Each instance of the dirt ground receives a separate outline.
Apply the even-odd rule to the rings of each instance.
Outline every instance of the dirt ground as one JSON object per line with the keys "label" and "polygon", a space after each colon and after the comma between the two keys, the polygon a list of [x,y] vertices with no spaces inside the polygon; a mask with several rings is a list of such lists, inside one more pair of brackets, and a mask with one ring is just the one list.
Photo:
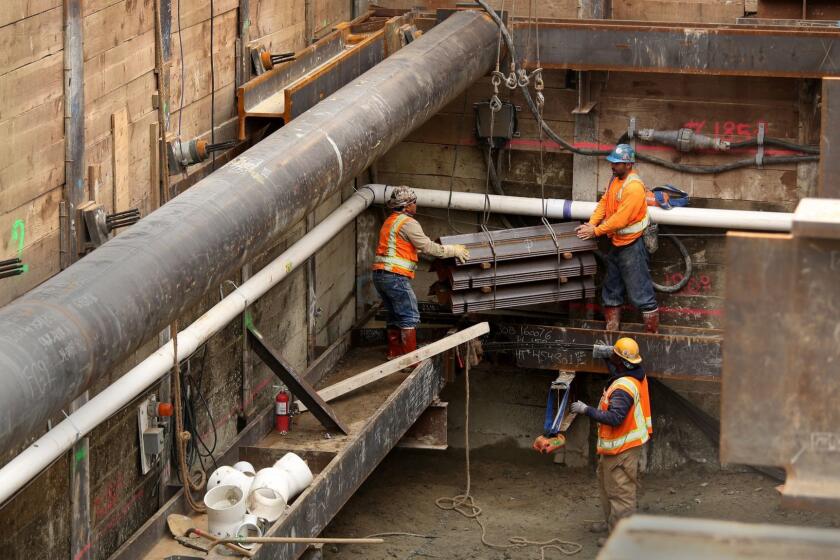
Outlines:
{"label": "dirt ground", "polygon": [[[363,536],[384,532],[411,532],[435,538],[389,537],[385,545],[325,547],[323,557],[334,560],[363,559],[540,559],[538,547],[500,550],[483,547],[480,540],[481,532],[475,521],[436,507],[435,498],[462,493],[465,481],[463,450],[440,452],[396,449],[390,454],[336,517],[324,533],[329,536]],[[583,549],[572,557],[579,559],[596,558],[598,536],[588,531],[589,521],[602,519],[594,470],[568,468],[552,463],[550,459],[527,452],[509,453],[500,445],[474,451],[472,457],[472,492],[483,512],[481,516],[487,526],[487,541],[502,544],[511,536],[521,536],[531,540],[547,540],[554,537],[582,544]],[[696,465],[665,473],[649,474],[643,477],[640,510],[646,514],[726,519],[748,522],[762,522],[820,527],[840,527],[840,516],[780,509],[776,482],[756,473],[732,473]],[[560,552],[548,550],[545,559],[564,558]]]}

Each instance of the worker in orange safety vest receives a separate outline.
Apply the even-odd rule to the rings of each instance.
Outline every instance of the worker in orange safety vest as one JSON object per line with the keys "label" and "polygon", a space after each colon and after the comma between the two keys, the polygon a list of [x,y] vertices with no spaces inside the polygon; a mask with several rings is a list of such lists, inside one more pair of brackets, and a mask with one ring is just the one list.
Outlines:
{"label": "worker in orange safety vest", "polygon": [[618,331],[625,292],[633,305],[641,311],[646,332],[656,333],[658,329],[659,313],[649,269],[649,255],[642,237],[649,224],[648,209],[645,185],[633,168],[635,161],[635,152],[629,144],[619,144],[606,158],[611,164],[613,176],[607,190],[600,200],[589,221],[576,229],[579,239],[589,239],[605,235],[611,239],[611,248],[607,256],[607,268],[602,289],[602,301],[607,331]]}
{"label": "worker in orange safety vest", "polygon": [[638,344],[633,339],[624,337],[617,340],[614,346],[596,344],[593,350],[593,357],[606,359],[611,377],[597,407],[591,407],[580,401],[573,403],[570,410],[574,413],[584,414],[599,424],[596,451],[599,456],[597,474],[605,523],[594,523],[591,529],[595,532],[612,531],[620,519],[634,513],[637,507],[638,467],[642,447],[651,438],[652,430],[651,410],[647,379],[641,364]]}
{"label": "worker in orange safety vest", "polygon": [[387,326],[388,360],[416,350],[416,326],[421,321],[416,297],[411,287],[410,280],[414,278],[420,253],[437,258],[456,258],[462,262],[469,258],[469,253],[465,245],[439,245],[425,235],[418,221],[413,217],[417,212],[416,195],[408,186],[395,186],[391,192],[387,205],[392,212],[381,228],[373,266],[373,283],[382,300],[388,315]]}

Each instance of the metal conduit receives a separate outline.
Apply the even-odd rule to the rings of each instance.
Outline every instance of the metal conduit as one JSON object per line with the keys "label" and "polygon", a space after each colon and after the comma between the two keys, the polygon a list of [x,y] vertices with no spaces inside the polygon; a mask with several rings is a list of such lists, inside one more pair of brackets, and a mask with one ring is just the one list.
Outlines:
{"label": "metal conduit", "polygon": [[489,70],[496,54],[497,28],[482,12],[466,11],[456,14],[199,183],[78,262],[0,311],[0,446],[5,452],[45,427],[48,419],[196,302],[223,278],[251,259],[347,181],[352,179]]}

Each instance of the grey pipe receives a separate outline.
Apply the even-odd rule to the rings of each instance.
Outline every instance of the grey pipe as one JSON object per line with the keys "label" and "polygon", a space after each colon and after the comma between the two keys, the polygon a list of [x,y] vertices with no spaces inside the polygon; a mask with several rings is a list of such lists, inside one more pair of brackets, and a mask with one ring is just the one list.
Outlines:
{"label": "grey pipe", "polygon": [[33,291],[0,310],[0,445],[5,451],[46,427],[46,420],[116,366],[163,327],[192,308],[202,295],[255,256],[347,181],[356,176],[488,71],[495,59],[497,28],[483,13],[467,11],[456,14],[176,198]]}

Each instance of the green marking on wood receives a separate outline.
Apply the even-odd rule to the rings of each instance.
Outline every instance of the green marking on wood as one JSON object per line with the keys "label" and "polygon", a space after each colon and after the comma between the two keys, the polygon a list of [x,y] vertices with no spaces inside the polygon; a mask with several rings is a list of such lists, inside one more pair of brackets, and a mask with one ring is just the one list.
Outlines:
{"label": "green marking on wood", "polygon": [[[11,242],[17,242],[17,257],[21,259],[25,242],[25,223],[23,219],[17,219],[12,226]],[[22,264],[22,273],[28,272],[29,268],[28,264]]]}
{"label": "green marking on wood", "polygon": [[76,464],[77,463],[81,461],[84,460],[87,454],[85,448],[81,448],[76,451],[76,452],[74,456]]}

